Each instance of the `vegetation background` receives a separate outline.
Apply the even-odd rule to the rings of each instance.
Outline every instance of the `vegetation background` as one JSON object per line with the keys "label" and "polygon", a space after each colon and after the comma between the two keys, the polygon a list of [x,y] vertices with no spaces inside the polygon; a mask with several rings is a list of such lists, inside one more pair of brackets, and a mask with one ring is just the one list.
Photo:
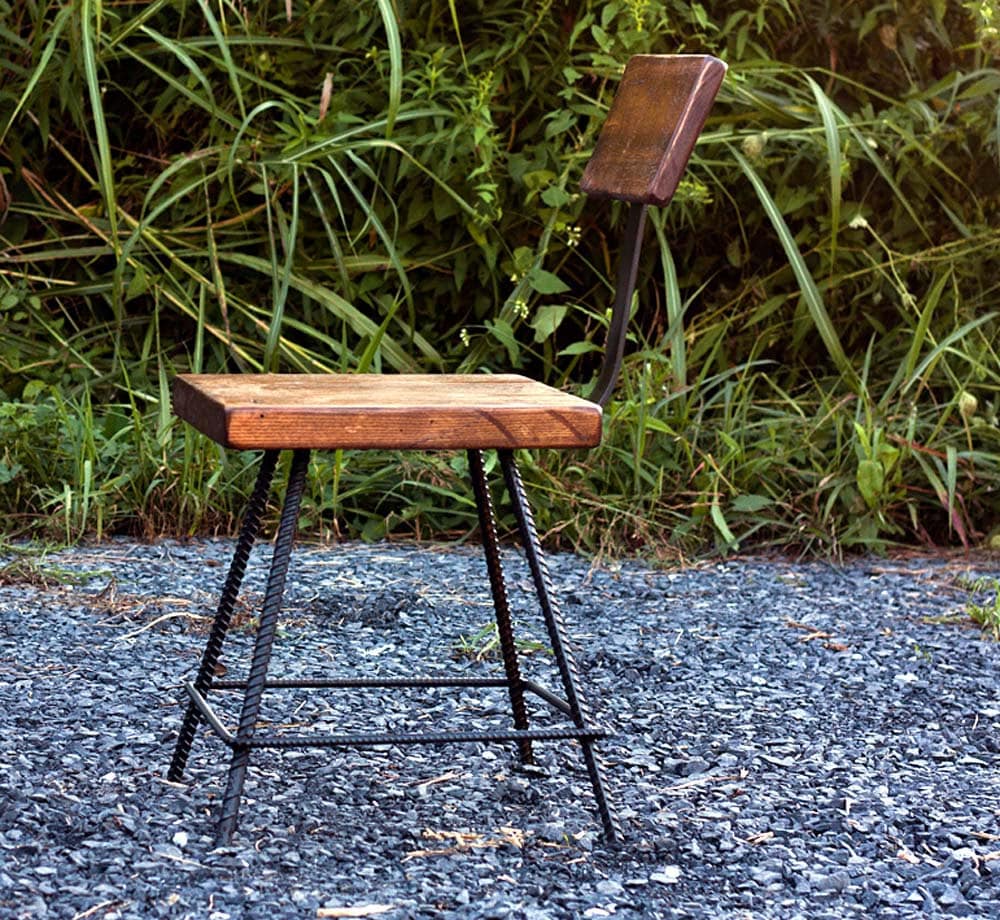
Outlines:
{"label": "vegetation background", "polygon": [[[370,0],[363,2],[196,0],[0,0],[0,485],[7,536],[228,532],[251,485],[253,456],[224,453],[170,418],[169,378],[182,370],[380,371],[522,369],[555,385],[584,387],[594,374],[610,301],[620,210],[579,196],[576,185],[625,61],[634,53],[712,52],[731,70],[677,197],[648,230],[630,353],[601,449],[584,455],[537,451],[523,460],[548,540],[591,550],[683,554],[775,545],[828,554],[910,543],[971,546],[1000,541],[1000,71],[1000,4],[943,0]],[[442,534],[474,527],[462,455],[334,454],[313,461],[303,525],[316,535]]]}

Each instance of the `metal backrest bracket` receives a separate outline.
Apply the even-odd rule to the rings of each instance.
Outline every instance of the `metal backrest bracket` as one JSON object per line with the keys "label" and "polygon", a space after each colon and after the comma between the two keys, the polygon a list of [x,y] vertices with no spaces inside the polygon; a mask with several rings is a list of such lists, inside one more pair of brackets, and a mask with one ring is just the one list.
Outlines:
{"label": "metal backrest bracket", "polygon": [[605,406],[614,388],[624,351],[625,335],[635,283],[647,206],[668,204],[676,189],[727,69],[722,61],[707,55],[637,55],[629,60],[593,154],[582,175],[581,189],[590,196],[632,202],[623,243],[614,303],[602,370],[589,398]]}
{"label": "metal backrest bracket", "polygon": [[634,203],[630,206],[625,234],[623,239],[615,292],[615,299],[605,345],[604,359],[597,382],[587,398],[602,406],[606,405],[614,389],[623,358],[632,297],[635,287],[642,239],[647,209],[646,205]]}

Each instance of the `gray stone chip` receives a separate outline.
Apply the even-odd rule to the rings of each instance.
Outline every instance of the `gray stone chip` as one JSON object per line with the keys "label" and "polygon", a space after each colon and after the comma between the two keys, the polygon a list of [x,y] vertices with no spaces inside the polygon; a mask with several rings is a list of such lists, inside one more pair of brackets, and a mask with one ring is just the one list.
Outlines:
{"label": "gray stone chip", "polygon": [[[603,845],[580,752],[573,744],[537,743],[538,769],[521,770],[505,745],[255,753],[234,845],[214,849],[213,832],[228,760],[225,746],[200,729],[183,784],[163,779],[184,704],[181,682],[193,676],[233,545],[228,540],[139,545],[118,541],[55,553],[39,563],[80,577],[0,585],[0,918],[317,918],[338,908],[384,918],[793,918],[1000,917],[1000,645],[985,640],[961,615],[966,599],[955,578],[1000,577],[997,560],[860,560],[840,566],[745,559],[659,572],[634,562],[604,568],[565,554],[549,559],[596,719],[618,730],[603,746],[610,791],[628,832],[625,847]],[[472,654],[492,613],[480,554],[414,545],[354,545],[296,548],[271,676],[496,674],[497,662]],[[411,731],[470,722],[507,727],[504,692],[464,690],[381,693],[277,692],[266,696],[263,717],[273,728]],[[554,688],[559,686],[522,558],[509,549],[505,554],[525,673]],[[244,675],[270,547],[256,548],[222,661],[229,677]],[[218,693],[223,719],[236,721],[238,701]],[[541,726],[554,717],[533,700],[532,719]]]}

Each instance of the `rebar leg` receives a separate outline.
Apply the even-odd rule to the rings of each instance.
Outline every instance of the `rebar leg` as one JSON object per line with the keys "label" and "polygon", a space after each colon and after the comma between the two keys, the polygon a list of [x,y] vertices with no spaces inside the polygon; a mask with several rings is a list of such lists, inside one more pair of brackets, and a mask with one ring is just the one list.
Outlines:
{"label": "rebar leg", "polygon": [[262,696],[280,609],[309,458],[309,450],[295,450],[293,457],[284,504],[279,525],[240,719],[217,833],[217,845],[225,845],[229,843],[235,830],[250,754],[250,748],[259,715]]}
{"label": "rebar leg", "polygon": [[[508,492],[512,500],[524,549],[531,571],[536,591],[573,719],[578,728],[585,728],[590,721],[590,715],[578,689],[579,678],[576,666],[566,640],[566,628],[560,611],[554,599],[553,587],[541,549],[532,513],[512,451],[499,450],[499,457]],[[603,765],[591,739],[581,739],[581,745],[607,842],[622,840],[623,833],[617,817],[612,809],[603,782]]]}
{"label": "rebar leg", "polygon": [[[484,469],[482,452],[478,450],[468,450],[470,475],[477,504],[482,541],[485,553],[498,630],[499,640],[508,684],[510,700],[516,729],[525,731],[529,726],[522,681],[514,641],[508,600],[496,532],[495,515]],[[530,740],[518,740],[518,749],[521,762],[526,765],[535,763]]]}
{"label": "rebar leg", "polygon": [[[278,451],[266,451],[263,456],[255,486],[246,511],[238,540],[194,686],[202,696],[206,695],[211,686],[224,641],[230,625],[234,608],[245,573],[249,556],[260,529],[260,523],[267,501],[278,455]],[[182,778],[201,716],[193,702],[189,701],[167,776],[170,781],[179,782]]]}

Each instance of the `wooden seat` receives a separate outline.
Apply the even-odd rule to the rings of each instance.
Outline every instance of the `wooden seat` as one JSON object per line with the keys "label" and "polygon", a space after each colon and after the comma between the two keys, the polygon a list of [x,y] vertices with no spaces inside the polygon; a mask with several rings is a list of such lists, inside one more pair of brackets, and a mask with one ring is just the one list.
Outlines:
{"label": "wooden seat", "polygon": [[[642,55],[630,60],[580,187],[590,196],[629,202],[604,361],[588,400],[516,375],[181,375],[174,381],[174,412],[224,447],[263,451],[259,472],[196,678],[185,685],[189,698],[167,779],[181,781],[199,724],[206,723],[233,752],[217,832],[219,844],[228,844],[235,830],[251,751],[264,748],[515,742],[521,763],[532,764],[534,741],[573,740],[579,744],[607,840],[620,840],[622,831],[607,794],[595,742],[609,734],[594,721],[580,691],[578,676],[514,454],[517,448],[577,448],[595,446],[601,437],[602,409],[613,392],[623,353],[647,207],[666,204],[673,195],[725,72],[722,62],[707,56]],[[319,680],[271,680],[267,676],[300,504],[312,449],[465,449],[492,596],[504,676],[461,675],[386,679],[332,677]],[[264,690],[372,688],[391,690],[462,687],[496,688],[507,692],[513,725],[474,732],[464,728],[418,732],[304,733],[293,735],[257,730]],[[521,675],[497,536],[494,509],[482,453],[495,448],[561,686],[561,694]],[[217,679],[222,648],[268,499],[279,453],[292,450],[288,480],[251,661],[245,680]],[[209,692],[240,690],[244,692],[236,730],[227,727],[208,700]],[[564,723],[532,727],[526,694],[551,708]]]}
{"label": "wooden seat", "polygon": [[292,375],[181,375],[174,382],[174,410],[177,415],[220,444],[235,449],[411,449],[566,448],[595,446],[600,441],[602,409],[596,404],[518,375]]}

